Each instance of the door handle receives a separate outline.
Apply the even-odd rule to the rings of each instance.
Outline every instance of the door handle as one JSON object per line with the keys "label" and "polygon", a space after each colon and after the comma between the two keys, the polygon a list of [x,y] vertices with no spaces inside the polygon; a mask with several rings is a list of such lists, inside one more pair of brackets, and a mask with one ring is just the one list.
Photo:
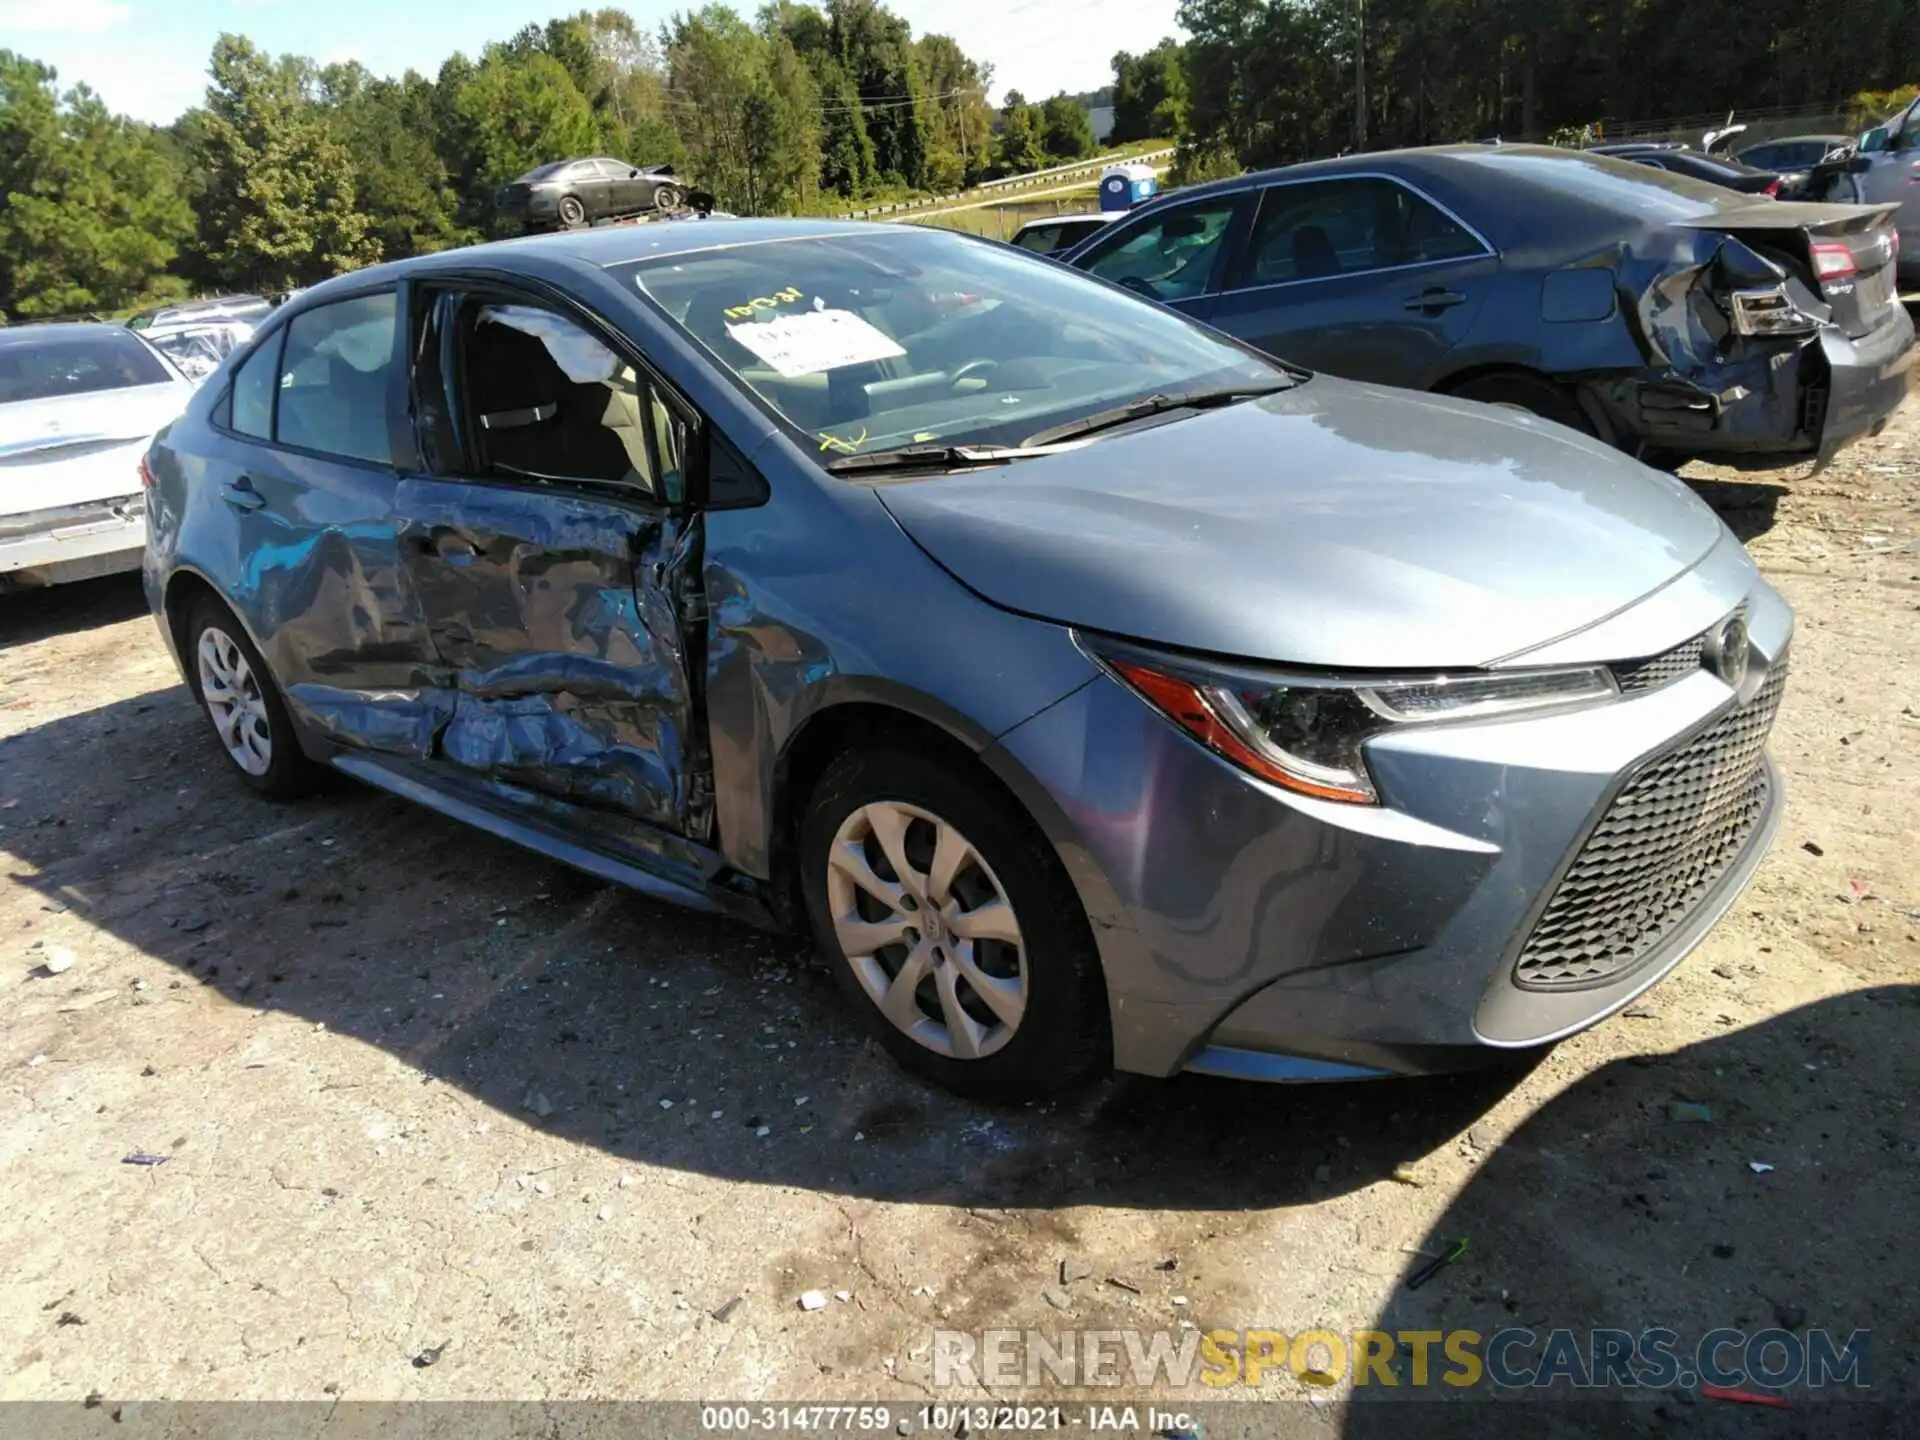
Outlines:
{"label": "door handle", "polygon": [[1444,310],[1464,303],[1468,297],[1463,293],[1438,287],[1430,287],[1405,302],[1404,308],[1409,311],[1416,311],[1429,314],[1437,314]]}
{"label": "door handle", "polygon": [[221,492],[223,500],[232,507],[243,512],[257,511],[267,504],[266,497],[260,494],[249,477],[242,475],[230,484],[223,486]]}

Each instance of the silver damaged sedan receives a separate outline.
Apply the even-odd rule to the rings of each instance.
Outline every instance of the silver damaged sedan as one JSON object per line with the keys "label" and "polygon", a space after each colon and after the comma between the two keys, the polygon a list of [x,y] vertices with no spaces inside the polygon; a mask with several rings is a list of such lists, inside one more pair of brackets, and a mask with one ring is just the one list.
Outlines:
{"label": "silver damaged sedan", "polygon": [[1083,273],[948,231],[776,220],[590,230],[422,257],[318,285],[268,316],[150,449],[146,584],[160,627],[239,782],[287,798],[324,765],[656,897],[815,936],[857,1014],[905,1065],[957,1090],[1005,1098],[1043,1093],[1097,1069],[1322,1081],[1448,1069],[1547,1044],[1617,1011],[1671,970],[1734,900],[1766,853],[1782,799],[1765,747],[1786,678],[1792,614],[1716,516],[1681,483],[1552,423],[1469,403],[1309,376]]}

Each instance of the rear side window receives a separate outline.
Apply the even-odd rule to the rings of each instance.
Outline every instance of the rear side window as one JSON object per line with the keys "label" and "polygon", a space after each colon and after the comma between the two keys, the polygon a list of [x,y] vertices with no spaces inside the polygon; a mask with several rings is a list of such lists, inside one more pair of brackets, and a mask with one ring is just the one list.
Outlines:
{"label": "rear side window", "polygon": [[1062,235],[1061,227],[1053,226],[1031,227],[1023,230],[1013,241],[1016,246],[1039,254],[1049,254],[1061,247]]}
{"label": "rear side window", "polygon": [[1264,192],[1249,247],[1242,285],[1255,286],[1316,279],[1478,255],[1486,249],[1477,238],[1439,208],[1400,184],[1381,177],[1331,180],[1274,187]]}
{"label": "rear side window", "polygon": [[[275,435],[280,444],[382,465],[392,464],[387,418],[388,379],[392,366],[397,300],[391,291],[319,306],[295,317],[288,326],[278,372]],[[238,425],[239,396],[236,382],[236,429]]]}
{"label": "rear side window", "polygon": [[42,399],[170,382],[174,377],[165,366],[135,335],[117,330],[50,327],[39,334],[0,342],[0,403]]}
{"label": "rear side window", "polygon": [[272,405],[278,370],[279,354],[284,331],[269,337],[258,350],[246,359],[235,374],[232,390],[230,422],[234,432],[266,441],[272,437]]}

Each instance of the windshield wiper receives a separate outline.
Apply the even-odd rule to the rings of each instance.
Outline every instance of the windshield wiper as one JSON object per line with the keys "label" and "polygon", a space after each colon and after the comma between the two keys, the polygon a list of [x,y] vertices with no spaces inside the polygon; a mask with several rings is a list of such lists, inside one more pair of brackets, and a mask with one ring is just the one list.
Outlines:
{"label": "windshield wiper", "polygon": [[840,474],[921,469],[934,470],[951,470],[1009,463],[1016,460],[1035,458],[1073,447],[1024,446],[1018,447],[978,445],[921,444],[863,453],[840,456],[826,462],[825,468],[832,473]]}
{"label": "windshield wiper", "polygon": [[1290,379],[1285,381],[1157,393],[1036,432],[1022,442],[1025,447],[1041,446],[1064,440],[1085,436],[1155,414],[1174,410],[1215,408],[1293,388],[1297,381]]}

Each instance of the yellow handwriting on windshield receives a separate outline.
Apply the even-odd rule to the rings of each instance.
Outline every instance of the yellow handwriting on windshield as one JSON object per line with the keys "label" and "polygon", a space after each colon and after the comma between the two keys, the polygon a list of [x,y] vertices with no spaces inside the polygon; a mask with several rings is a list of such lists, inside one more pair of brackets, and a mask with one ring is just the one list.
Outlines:
{"label": "yellow handwriting on windshield", "polygon": [[761,311],[798,301],[804,298],[803,293],[796,288],[789,286],[770,295],[757,297],[738,305],[726,308],[723,313],[729,319],[746,319]]}
{"label": "yellow handwriting on windshield", "polygon": [[822,433],[820,449],[823,452],[831,450],[837,453],[850,454],[856,453],[865,442],[869,433],[864,426],[858,437],[850,440],[828,434]]}

